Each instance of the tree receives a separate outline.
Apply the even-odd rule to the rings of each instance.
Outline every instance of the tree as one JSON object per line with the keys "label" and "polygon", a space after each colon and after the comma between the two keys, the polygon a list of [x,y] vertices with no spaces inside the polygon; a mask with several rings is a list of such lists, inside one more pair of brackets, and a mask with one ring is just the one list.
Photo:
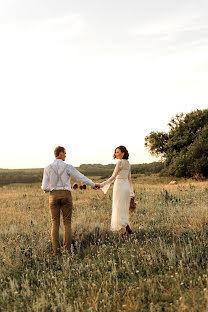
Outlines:
{"label": "tree", "polygon": [[190,177],[196,175],[208,176],[208,109],[203,110],[197,110],[187,114],[176,115],[176,117],[171,119],[168,125],[169,127],[169,132],[152,132],[147,136],[145,138],[145,147],[147,147],[152,155],[160,156],[164,162],[165,170],[166,174],[181,177]]}

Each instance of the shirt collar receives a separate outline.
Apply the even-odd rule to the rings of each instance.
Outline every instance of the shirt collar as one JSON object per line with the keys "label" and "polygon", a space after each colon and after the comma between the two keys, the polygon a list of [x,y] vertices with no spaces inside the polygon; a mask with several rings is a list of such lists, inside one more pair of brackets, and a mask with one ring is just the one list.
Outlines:
{"label": "shirt collar", "polygon": [[63,162],[63,160],[61,159],[56,159],[55,158],[54,163],[57,162]]}

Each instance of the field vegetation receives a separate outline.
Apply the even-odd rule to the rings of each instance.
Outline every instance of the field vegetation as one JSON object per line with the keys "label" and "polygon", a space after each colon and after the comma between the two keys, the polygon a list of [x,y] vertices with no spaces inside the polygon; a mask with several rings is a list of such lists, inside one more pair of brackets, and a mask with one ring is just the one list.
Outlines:
{"label": "field vegetation", "polygon": [[154,176],[133,175],[133,180],[136,196],[139,203],[137,210],[130,218],[134,234],[122,241],[117,233],[110,232],[111,202],[112,191],[104,195],[101,190],[95,191],[89,188],[83,191],[73,190],[74,207],[72,224],[74,241],[71,250],[71,255],[57,258],[52,257],[50,234],[51,223],[48,208],[48,195],[43,193],[40,188],[40,183],[26,184],[13,184],[2,186],[0,190],[0,207],[1,211],[0,238],[0,311],[55,311],[59,312],[76,311],[208,311],[208,181],[196,182],[192,180],[178,179],[178,185],[167,185],[171,178]]}

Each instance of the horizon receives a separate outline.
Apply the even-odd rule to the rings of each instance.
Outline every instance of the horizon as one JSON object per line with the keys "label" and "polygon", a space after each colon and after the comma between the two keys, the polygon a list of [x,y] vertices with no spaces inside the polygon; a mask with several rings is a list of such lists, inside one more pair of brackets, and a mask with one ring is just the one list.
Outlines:
{"label": "horizon", "polygon": [[[32,167],[34,168],[30,167],[32,168],[0,168],[0,170],[23,170],[38,169],[44,169],[44,167]],[[79,165],[73,166],[78,168],[82,165],[100,165],[105,166],[110,165],[114,165],[116,164],[112,162],[112,163],[105,164],[97,163],[83,163]],[[150,164],[156,162],[162,162],[161,160],[158,160],[154,161],[146,163],[131,163],[131,165],[139,165]],[[71,164],[69,161],[68,164]],[[117,161],[116,159],[115,162]],[[66,160],[65,162],[67,163]]]}

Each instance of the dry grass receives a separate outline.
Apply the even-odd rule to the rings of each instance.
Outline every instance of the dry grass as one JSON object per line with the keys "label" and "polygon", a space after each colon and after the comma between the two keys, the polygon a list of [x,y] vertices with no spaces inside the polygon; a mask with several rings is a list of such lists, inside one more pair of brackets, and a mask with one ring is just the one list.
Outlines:
{"label": "dry grass", "polygon": [[135,214],[131,216],[131,221],[134,232],[125,242],[121,241],[117,233],[109,232],[111,211],[111,191],[105,197],[101,191],[88,190],[84,191],[77,190],[73,192],[74,207],[73,222],[74,243],[71,256],[54,259],[51,255],[50,228],[50,218],[48,210],[48,196],[42,193],[39,184],[27,185],[18,184],[5,186],[0,188],[0,204],[1,214],[0,237],[0,289],[0,311],[134,311],[208,311],[208,274],[207,270],[208,250],[208,182],[197,182],[180,180],[177,185],[170,186],[167,179],[146,177],[134,177],[136,198],[139,202],[139,206]]}

